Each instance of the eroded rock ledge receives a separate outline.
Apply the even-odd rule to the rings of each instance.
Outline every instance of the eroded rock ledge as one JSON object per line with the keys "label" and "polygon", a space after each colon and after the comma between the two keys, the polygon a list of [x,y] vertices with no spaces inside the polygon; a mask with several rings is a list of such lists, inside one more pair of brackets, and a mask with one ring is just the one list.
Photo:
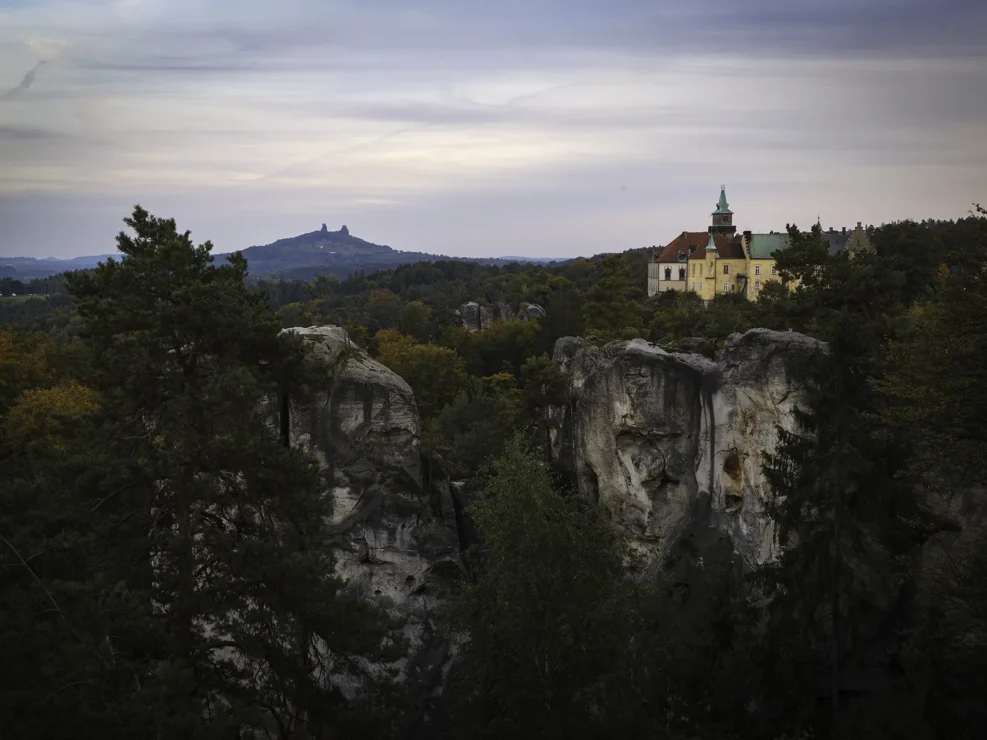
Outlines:
{"label": "eroded rock ledge", "polygon": [[443,595],[447,579],[442,573],[443,567],[455,569],[459,551],[453,506],[423,488],[420,454],[420,419],[413,394],[406,381],[351,342],[343,328],[333,326],[288,329],[310,341],[317,356],[338,368],[331,387],[318,392],[313,402],[304,405],[288,404],[289,443],[310,450],[319,460],[334,500],[332,545],[336,553],[338,575],[346,581],[348,589],[372,599],[397,616],[408,619],[411,643],[424,642],[430,628],[429,615]]}
{"label": "eroded rock ledge", "polygon": [[578,338],[566,337],[557,341],[553,357],[570,378],[570,404],[556,413],[558,425],[554,440],[556,458],[583,494],[605,508],[648,554],[660,560],[671,556],[677,544],[701,541],[703,532],[715,531],[729,536],[735,548],[750,568],[771,561],[778,555],[772,522],[765,509],[769,490],[762,471],[763,453],[777,449],[777,424],[790,429],[794,423],[793,409],[806,400],[802,367],[820,360],[826,344],[797,333],[756,329],[731,336],[712,361],[699,355],[672,353],[638,338],[595,347]]}

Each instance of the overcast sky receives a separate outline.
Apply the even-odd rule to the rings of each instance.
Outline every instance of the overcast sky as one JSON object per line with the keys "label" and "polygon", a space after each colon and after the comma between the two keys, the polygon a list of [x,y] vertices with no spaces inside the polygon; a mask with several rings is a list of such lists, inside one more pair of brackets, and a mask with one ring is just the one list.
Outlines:
{"label": "overcast sky", "polygon": [[821,220],[824,226],[965,215],[973,202],[987,199],[987,3],[978,0],[323,0],[0,0],[0,255],[72,256],[113,252],[115,235],[136,202],[225,252],[345,222],[356,236],[397,248],[455,255],[573,256],[665,243],[682,230],[703,230],[724,182],[738,228],[758,231]]}

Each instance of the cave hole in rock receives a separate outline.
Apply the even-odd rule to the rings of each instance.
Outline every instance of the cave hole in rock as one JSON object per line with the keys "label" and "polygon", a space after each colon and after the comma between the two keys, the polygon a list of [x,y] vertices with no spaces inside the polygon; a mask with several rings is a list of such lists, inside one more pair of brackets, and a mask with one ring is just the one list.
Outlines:
{"label": "cave hole in rock", "polygon": [[741,478],[741,463],[739,455],[736,450],[731,450],[724,461],[723,468],[724,472],[732,479],[739,482]]}
{"label": "cave hole in rock", "polygon": [[735,511],[741,508],[743,501],[742,493],[738,491],[726,492],[725,497],[725,510],[728,512]]}
{"label": "cave hole in rock", "polygon": [[739,453],[735,449],[730,451],[723,463],[723,471],[736,486],[731,490],[724,491],[724,507],[727,512],[735,511],[741,507],[743,503],[743,495],[740,485],[742,481],[742,472],[741,459]]}

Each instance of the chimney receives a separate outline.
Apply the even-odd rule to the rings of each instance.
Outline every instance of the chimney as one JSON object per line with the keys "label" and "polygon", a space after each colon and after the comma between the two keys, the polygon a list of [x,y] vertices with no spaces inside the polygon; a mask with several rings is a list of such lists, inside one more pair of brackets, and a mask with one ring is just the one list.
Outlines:
{"label": "chimney", "polygon": [[846,235],[846,226],[842,227],[842,235]]}
{"label": "chimney", "polygon": [[857,228],[861,228],[862,225],[860,221],[858,221],[857,224]]}

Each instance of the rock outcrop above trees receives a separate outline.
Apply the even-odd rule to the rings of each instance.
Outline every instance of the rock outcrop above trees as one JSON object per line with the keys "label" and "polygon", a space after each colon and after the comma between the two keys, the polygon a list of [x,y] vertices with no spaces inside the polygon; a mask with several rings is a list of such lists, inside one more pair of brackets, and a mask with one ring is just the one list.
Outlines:
{"label": "rock outcrop above trees", "polygon": [[521,303],[516,313],[509,303],[501,301],[488,306],[473,302],[462,304],[459,308],[459,313],[462,318],[463,326],[472,331],[481,331],[486,328],[494,321],[504,321],[515,318],[524,321],[536,320],[545,317],[545,310],[539,305],[525,302]]}
{"label": "rock outcrop above trees", "polygon": [[712,360],[700,355],[668,352],[643,340],[619,341],[598,348],[576,338],[559,339],[553,356],[570,378],[570,405],[558,412],[554,454],[582,493],[605,508],[648,554],[661,561],[677,555],[676,547],[694,548],[711,530],[726,534],[750,568],[771,561],[777,556],[774,529],[766,507],[770,491],[762,471],[763,453],[777,449],[777,424],[791,429],[794,409],[805,399],[799,366],[818,360],[826,345],[800,334],[757,329],[731,337]]}
{"label": "rock outcrop above trees", "polygon": [[[763,453],[777,449],[777,425],[793,427],[792,410],[805,399],[801,368],[826,351],[825,345],[801,334],[757,329],[730,338],[712,360],[702,355],[669,352],[640,339],[594,347],[581,338],[565,337],[556,342],[554,357],[569,378],[570,404],[555,411],[554,457],[583,495],[602,506],[655,561],[663,561],[710,529],[728,536],[750,568],[772,561],[778,553],[767,503],[770,491],[762,471]],[[317,354],[338,369],[331,385],[304,407],[293,403],[289,410],[290,443],[308,448],[319,458],[333,494],[338,570],[349,586],[404,616],[431,608],[444,587],[443,568],[457,567],[463,523],[453,499],[455,486],[423,486],[420,456],[420,421],[412,391],[404,380],[353,344],[339,326],[289,329],[311,341]]]}
{"label": "rock outcrop above trees", "polygon": [[430,627],[429,615],[449,582],[442,569],[456,569],[459,550],[452,501],[440,501],[423,487],[420,453],[420,419],[413,394],[406,381],[351,342],[344,329],[332,326],[287,329],[311,342],[316,355],[336,369],[331,386],[318,392],[312,402],[302,405],[288,402],[289,444],[309,449],[319,459],[334,500],[334,542],[338,575],[346,581],[347,589],[375,600],[394,615],[409,620],[409,636],[414,644],[427,643]]}

